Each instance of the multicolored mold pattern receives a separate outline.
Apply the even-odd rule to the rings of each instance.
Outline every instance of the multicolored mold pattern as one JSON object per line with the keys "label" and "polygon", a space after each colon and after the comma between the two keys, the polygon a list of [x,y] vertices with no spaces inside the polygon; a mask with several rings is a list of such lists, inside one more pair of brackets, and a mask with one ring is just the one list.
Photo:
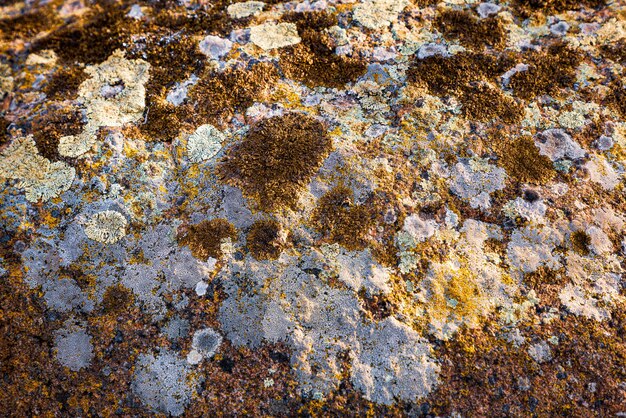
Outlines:
{"label": "multicolored mold pattern", "polygon": [[249,1],[219,0],[0,1],[0,416],[249,416],[626,417],[626,78],[626,4],[613,0],[472,1],[388,0]]}

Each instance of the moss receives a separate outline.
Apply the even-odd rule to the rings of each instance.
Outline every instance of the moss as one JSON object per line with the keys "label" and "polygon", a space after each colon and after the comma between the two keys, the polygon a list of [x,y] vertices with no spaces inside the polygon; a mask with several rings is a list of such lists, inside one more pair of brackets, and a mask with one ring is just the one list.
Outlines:
{"label": "moss", "polygon": [[191,113],[188,106],[181,106],[177,107],[167,101],[161,97],[152,97],[148,102],[145,117],[145,123],[140,123],[140,131],[145,135],[147,140],[169,142],[177,137],[187,118],[186,115]]}
{"label": "moss", "polygon": [[505,123],[511,124],[520,122],[523,118],[523,107],[512,98],[504,94],[500,89],[492,87],[487,84],[481,83],[462,87],[462,92],[459,98],[462,104],[462,111],[464,116],[469,119],[485,122],[489,122],[498,119]]}
{"label": "moss", "polygon": [[529,53],[525,60],[529,66],[528,70],[515,73],[510,79],[510,86],[516,96],[526,100],[530,100],[539,95],[553,95],[558,93],[560,88],[569,88],[575,83],[576,77],[576,67],[583,61],[583,56],[577,51],[572,49],[563,43],[557,43],[550,46],[544,51],[539,52],[535,51]]}
{"label": "moss", "polygon": [[43,91],[50,100],[71,100],[76,98],[80,84],[87,79],[87,75],[82,68],[74,66],[59,67],[53,74],[50,79],[44,87]]}
{"label": "moss", "polygon": [[384,295],[368,295],[364,288],[358,293],[361,301],[361,305],[367,314],[375,321],[380,321],[392,315],[397,311],[397,307]]}
{"label": "moss", "polygon": [[[538,148],[530,137],[521,137],[513,141],[504,143],[501,149],[497,151],[500,160],[500,164],[506,171],[508,175],[518,182],[537,184],[546,184],[555,176],[555,171],[552,162],[547,156],[541,155]],[[499,138],[495,141],[505,141]]]}
{"label": "moss", "polygon": [[41,114],[34,118],[32,125],[32,133],[38,150],[41,155],[50,160],[56,161],[61,159],[58,150],[59,139],[63,136],[80,134],[83,128],[82,113],[76,108],[59,106],[49,108]]}
{"label": "moss", "polygon": [[462,52],[449,57],[438,55],[431,56],[421,60],[415,59],[408,71],[408,78],[410,82],[424,84],[433,93],[438,95],[455,93],[461,87],[471,81],[487,80],[496,81],[497,77],[514,65],[514,59],[505,53],[497,57],[492,55],[472,52]]}
{"label": "moss", "polygon": [[41,33],[49,30],[60,23],[60,19],[55,15],[52,7],[44,7],[29,13],[8,17],[0,18],[0,40],[4,40],[11,41],[19,39],[25,40]]}
{"label": "moss", "polygon": [[310,87],[324,86],[326,87],[341,88],[347,83],[355,80],[366,72],[367,66],[360,59],[339,56],[334,53],[334,47],[332,39],[322,30],[337,24],[337,17],[325,12],[308,12],[306,13],[293,13],[285,17],[286,21],[293,22],[297,24],[299,34],[302,40],[299,44],[281,49],[280,58],[280,64],[285,76],[305,84]]}
{"label": "moss", "polygon": [[72,63],[76,62],[90,64],[100,63],[105,60],[117,49],[122,49],[130,40],[131,34],[138,31],[139,23],[125,18],[126,12],[122,7],[103,4],[95,5],[85,16],[78,19],[72,23],[61,27],[51,33],[46,37],[33,43],[33,50],[53,49],[63,62]]}
{"label": "moss", "polygon": [[209,122],[218,122],[222,119],[231,117],[235,111],[242,111],[250,106],[270,87],[278,80],[278,73],[273,65],[266,63],[259,63],[248,69],[237,68],[218,73],[213,72],[203,75],[200,80],[189,92],[189,100],[196,102],[197,115]]}
{"label": "moss", "polygon": [[501,48],[505,46],[506,38],[506,32],[502,23],[497,17],[492,17],[480,19],[469,11],[455,10],[446,10],[441,12],[434,22],[435,27],[448,39],[458,40],[461,44],[469,48],[481,49],[486,46],[497,48]]}
{"label": "moss", "polygon": [[101,306],[105,313],[117,313],[124,310],[133,303],[133,296],[132,291],[122,285],[118,284],[108,288],[105,292]]}
{"label": "moss", "polygon": [[332,241],[340,244],[351,250],[358,249],[362,249],[367,243],[367,236],[374,223],[375,212],[363,205],[358,205],[354,203],[354,198],[353,191],[349,188],[343,185],[337,185],[320,198],[312,218],[312,222],[316,229],[326,237]]}
{"label": "moss", "polygon": [[235,227],[225,219],[214,219],[210,220],[206,220],[194,225],[190,225],[180,229],[177,237],[179,245],[185,245],[189,247],[193,256],[204,261],[211,257],[218,259],[222,256],[221,245],[222,241],[228,238],[234,241],[237,237],[237,231]]}
{"label": "moss", "polygon": [[606,100],[605,100],[607,104],[615,109],[622,117],[626,118],[626,90],[622,84],[616,81],[610,85],[610,91],[607,96]]}
{"label": "moss", "polygon": [[584,230],[578,230],[571,233],[570,238],[573,250],[577,253],[583,256],[589,255],[590,251],[591,238]]}
{"label": "moss", "polygon": [[595,9],[602,7],[606,4],[606,0],[522,0],[514,0],[512,3],[513,8],[518,15],[523,18],[527,18],[539,12],[548,15],[558,14],[570,10],[578,10],[585,7]]}
{"label": "moss", "polygon": [[217,168],[222,181],[240,187],[246,196],[255,199],[261,209],[272,211],[284,206],[295,207],[301,190],[320,167],[331,150],[332,141],[326,132],[323,124],[310,116],[297,113],[290,113],[283,116],[278,116],[263,120],[252,127],[243,141],[230,148]]}
{"label": "moss", "polygon": [[280,241],[280,224],[274,220],[265,219],[256,221],[253,223],[247,235],[247,248],[254,257],[259,260],[276,259],[280,254],[282,249],[282,245]]}
{"label": "moss", "polygon": [[602,54],[601,55],[602,58],[606,57],[623,66],[626,65],[626,39],[622,38],[615,42],[608,44],[603,45],[599,47]]}
{"label": "moss", "polygon": [[7,143],[9,139],[8,128],[10,124],[10,123],[4,116],[0,116],[0,147],[1,147],[6,143]]}

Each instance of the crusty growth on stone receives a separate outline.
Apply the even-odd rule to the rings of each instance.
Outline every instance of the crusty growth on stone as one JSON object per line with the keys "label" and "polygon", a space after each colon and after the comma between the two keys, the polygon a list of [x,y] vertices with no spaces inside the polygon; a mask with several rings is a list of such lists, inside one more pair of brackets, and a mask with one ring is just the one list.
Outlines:
{"label": "crusty growth on stone", "polygon": [[126,228],[128,223],[125,217],[119,212],[110,210],[106,210],[95,214],[85,223],[84,231],[88,238],[106,244],[112,244],[123,238],[126,233]]}
{"label": "crusty growth on stone", "polygon": [[283,245],[281,234],[281,226],[277,221],[270,219],[263,219],[254,222],[251,227],[246,237],[247,247],[251,254],[258,260],[271,259],[276,259],[280,255]]}
{"label": "crusty growth on stone", "polygon": [[299,193],[319,168],[332,147],[332,141],[326,132],[323,124],[310,116],[298,113],[290,113],[285,115],[266,119],[253,126],[243,141],[233,146],[219,166],[219,174],[223,181],[239,187],[245,195],[256,200],[262,210],[275,210],[283,206],[295,207]]}
{"label": "crusty growth on stone", "polygon": [[217,218],[219,219],[206,220],[199,223],[182,228],[179,232],[178,237],[178,241],[180,245],[185,245],[189,247],[194,257],[205,261],[210,257],[217,259],[222,255],[221,245],[223,241],[228,238],[232,240],[236,239],[237,233],[235,227],[226,220]]}

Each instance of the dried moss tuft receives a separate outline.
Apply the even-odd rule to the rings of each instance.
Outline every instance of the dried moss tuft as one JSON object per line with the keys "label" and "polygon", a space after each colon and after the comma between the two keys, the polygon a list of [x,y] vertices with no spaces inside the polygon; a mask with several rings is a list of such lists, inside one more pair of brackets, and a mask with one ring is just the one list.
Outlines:
{"label": "dried moss tuft", "polygon": [[122,311],[132,304],[134,298],[132,291],[120,284],[108,287],[104,294],[101,306],[105,313],[117,313]]}
{"label": "dried moss tuft", "polygon": [[528,70],[515,73],[510,80],[510,86],[516,96],[526,100],[530,100],[539,95],[553,95],[558,93],[560,88],[569,88],[575,83],[576,77],[576,67],[583,61],[583,56],[577,51],[572,49],[563,43],[557,43],[548,47],[547,50],[539,52],[535,51],[529,53],[526,60],[529,66]]}
{"label": "dried moss tuft", "polygon": [[522,137],[511,142],[504,144],[498,152],[500,159],[500,163],[510,177],[519,182],[535,184],[544,184],[550,181],[556,173],[551,160],[547,156],[540,154],[539,150],[530,137]]}
{"label": "dried moss tuft", "polygon": [[367,242],[367,235],[374,223],[376,213],[370,208],[364,205],[359,205],[355,204],[353,191],[349,188],[343,185],[338,185],[321,197],[312,218],[312,222],[316,229],[327,238],[334,242],[338,243],[351,250],[363,249]]}
{"label": "dried moss tuft", "polygon": [[448,39],[457,40],[466,47],[480,49],[486,46],[497,48],[501,48],[505,46],[506,36],[506,32],[503,24],[499,18],[495,17],[480,19],[469,11],[453,10],[445,10],[438,15],[434,22],[435,27]]}
{"label": "dried moss tuft", "polygon": [[296,45],[281,49],[280,64],[285,76],[305,84],[310,87],[324,86],[326,87],[341,88],[347,83],[355,80],[366,72],[367,66],[360,59],[339,56],[334,53],[333,40],[322,30],[337,24],[337,18],[326,12],[308,12],[306,13],[293,13],[285,17],[286,21],[296,23],[302,41]]}
{"label": "dried moss tuft", "polygon": [[459,98],[463,106],[461,110],[466,118],[479,121],[487,122],[498,119],[505,123],[511,124],[520,122],[523,118],[524,113],[523,107],[512,98],[504,94],[500,89],[492,87],[484,83],[480,83],[475,85],[465,86],[462,88],[462,92]]}
{"label": "dried moss tuft", "polygon": [[253,223],[247,235],[247,247],[253,257],[259,260],[276,259],[280,255],[282,248],[282,244],[280,241],[280,232],[281,228],[279,223],[274,220],[259,220]]}
{"label": "dried moss tuft", "polygon": [[82,68],[71,66],[58,68],[44,87],[44,92],[50,100],[62,100],[75,99],[77,96],[80,84],[87,79],[87,75]]}
{"label": "dried moss tuft", "polygon": [[573,250],[577,253],[583,256],[589,255],[590,251],[591,238],[585,231],[581,230],[577,230],[570,235],[570,238]]}
{"label": "dried moss tuft", "polygon": [[184,227],[180,229],[177,238],[179,245],[185,245],[189,247],[193,256],[204,261],[211,257],[218,259],[222,256],[221,245],[223,240],[229,238],[234,241],[237,237],[237,231],[235,227],[225,219],[213,219],[203,221],[197,224]]}
{"label": "dried moss tuft", "polygon": [[79,109],[68,107],[51,107],[33,120],[32,129],[33,136],[38,150],[41,155],[50,160],[55,161],[62,159],[58,151],[59,140],[62,136],[73,135],[77,135],[82,132],[84,124],[82,119],[82,115]]}
{"label": "dried moss tuft", "polygon": [[242,111],[249,107],[278,80],[278,73],[273,65],[268,63],[259,63],[248,69],[235,68],[219,73],[211,73],[203,75],[200,80],[189,92],[189,100],[196,102],[197,114],[207,122],[219,122],[219,118],[230,118],[235,111]]}
{"label": "dried moss tuft", "polygon": [[558,14],[570,10],[578,10],[584,8],[589,8],[596,9],[602,7],[606,4],[606,0],[523,0],[514,0],[512,3],[513,8],[518,15],[523,18],[527,18],[532,16],[537,13],[542,13],[546,15]]}
{"label": "dried moss tuft", "polygon": [[231,148],[217,169],[222,180],[240,188],[246,196],[255,199],[261,209],[273,211],[283,206],[295,207],[298,199],[298,194],[320,167],[331,150],[332,140],[327,134],[322,123],[307,115],[296,113],[290,113],[283,116],[278,116],[263,120],[251,128],[245,139]]}

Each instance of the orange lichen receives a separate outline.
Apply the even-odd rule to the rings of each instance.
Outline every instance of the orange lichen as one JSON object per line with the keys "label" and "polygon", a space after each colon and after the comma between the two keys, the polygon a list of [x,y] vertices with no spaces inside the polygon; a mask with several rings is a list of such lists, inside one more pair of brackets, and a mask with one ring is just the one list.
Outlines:
{"label": "orange lichen", "polygon": [[277,259],[280,254],[283,246],[280,235],[281,227],[277,221],[269,219],[263,219],[254,222],[251,227],[246,237],[247,247],[250,252],[257,260]]}
{"label": "orange lichen", "polygon": [[220,178],[224,181],[241,188],[244,195],[256,200],[261,209],[273,211],[283,206],[295,207],[299,192],[320,167],[323,161],[330,152],[332,143],[322,123],[307,115],[296,113],[290,113],[285,115],[265,119],[253,126],[243,141],[232,147],[218,167]]}
{"label": "orange lichen", "polygon": [[179,245],[185,245],[189,247],[193,256],[204,261],[211,257],[216,259],[220,258],[222,254],[221,245],[224,240],[229,238],[234,241],[237,237],[237,231],[235,227],[225,219],[214,219],[203,221],[197,224],[180,228],[177,238]]}

